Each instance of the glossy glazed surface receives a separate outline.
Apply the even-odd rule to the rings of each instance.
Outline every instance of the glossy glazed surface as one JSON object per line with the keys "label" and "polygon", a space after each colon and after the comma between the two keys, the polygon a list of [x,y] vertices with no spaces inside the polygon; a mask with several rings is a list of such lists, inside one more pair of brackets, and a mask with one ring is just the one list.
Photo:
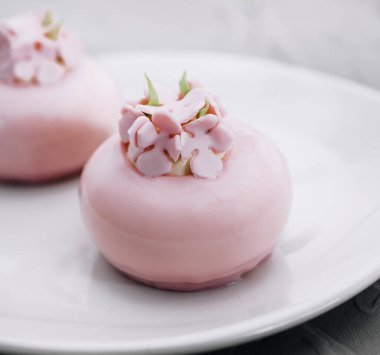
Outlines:
{"label": "glossy glazed surface", "polygon": [[116,119],[118,112],[117,94],[114,84],[106,73],[96,63],[89,59],[85,59],[77,68],[68,74],[62,81],[52,85],[24,87],[0,84],[0,180],[35,182],[49,180],[68,175],[80,170],[89,157],[100,144],[115,131],[117,126]]}
{"label": "glossy glazed surface", "polygon": [[81,179],[81,202],[84,219],[99,248],[109,260],[121,270],[136,277],[170,289],[187,290],[216,286],[237,280],[241,274],[252,268],[273,249],[277,238],[284,227],[289,213],[291,197],[291,187],[289,174],[285,161],[272,142],[263,135],[230,119],[229,124],[235,138],[234,147],[225,161],[223,174],[215,180],[207,180],[189,176],[164,176],[153,178],[143,176],[127,161],[125,149],[118,136],[111,138],[96,151],[86,166]]}

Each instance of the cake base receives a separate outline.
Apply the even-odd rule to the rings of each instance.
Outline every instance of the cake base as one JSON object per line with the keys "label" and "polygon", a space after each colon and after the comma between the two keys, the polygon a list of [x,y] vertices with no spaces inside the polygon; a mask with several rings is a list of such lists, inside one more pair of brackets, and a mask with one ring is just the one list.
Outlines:
{"label": "cake base", "polygon": [[202,179],[191,176],[164,176],[149,178],[138,173],[125,157],[125,147],[116,136],[110,138],[95,153],[86,166],[82,175],[80,190],[81,211],[87,227],[102,254],[116,267],[133,278],[151,286],[171,290],[192,291],[226,285],[239,279],[242,274],[253,268],[272,251],[288,217],[291,200],[291,190],[290,177],[285,160],[274,144],[265,135],[235,122],[232,127],[236,140],[228,158],[224,163],[224,171],[215,179]]}
{"label": "cake base", "polygon": [[106,258],[107,261],[113,266],[128,277],[136,281],[154,288],[162,289],[171,291],[186,292],[198,291],[226,286],[230,285],[239,281],[245,273],[249,272],[265,260],[272,254],[273,248],[259,256],[237,267],[237,271],[226,276],[202,282],[170,282],[149,280],[135,275],[127,266],[116,263]]}
{"label": "cake base", "polygon": [[49,85],[36,85],[22,86],[0,83],[0,181],[36,183],[56,180],[80,172],[86,162],[99,145],[109,137],[116,130],[116,122],[112,119],[118,115],[118,96],[115,85],[104,70],[89,58],[85,58],[59,82]]}

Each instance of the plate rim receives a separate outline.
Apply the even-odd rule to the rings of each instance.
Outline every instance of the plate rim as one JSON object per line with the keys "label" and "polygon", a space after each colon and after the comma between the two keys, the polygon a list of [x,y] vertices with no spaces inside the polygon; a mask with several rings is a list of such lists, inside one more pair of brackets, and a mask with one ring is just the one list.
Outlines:
{"label": "plate rim", "polygon": [[84,342],[79,344],[71,345],[66,342],[53,342],[23,341],[13,338],[9,338],[5,341],[0,335],[0,350],[4,351],[28,353],[33,354],[92,354],[96,355],[107,354],[133,354],[137,355],[148,354],[187,354],[208,351],[212,351],[227,347],[238,345],[274,334],[298,325],[326,312],[343,303],[379,279],[380,260],[373,262],[371,268],[371,275],[366,278],[359,277],[363,271],[359,269],[354,280],[353,277],[346,287],[351,287],[352,291],[327,302],[329,297],[319,299],[319,306],[308,312],[305,310],[310,309],[309,302],[304,302],[297,317],[293,317],[292,321],[286,321],[286,317],[291,313],[294,307],[286,311],[282,312],[284,318],[277,326],[264,328],[260,331],[252,330],[249,325],[253,322],[248,320],[231,325],[223,326],[207,331],[208,337],[204,336],[205,331],[195,332],[189,335],[174,336],[163,340],[153,340],[147,345],[145,340],[143,345],[140,341],[123,341],[98,344],[94,344],[90,342]]}
{"label": "plate rim", "polygon": [[[23,340],[10,337],[0,336],[0,350],[14,352],[25,352],[41,354],[75,353],[82,354],[150,354],[159,353],[172,354],[180,352],[184,354],[217,349],[236,345],[274,334],[303,323],[336,307],[362,291],[380,278],[380,254],[379,257],[356,271],[349,279],[338,284],[326,295],[303,303],[285,310],[275,312],[279,321],[276,326],[269,326],[259,330],[252,326],[252,319],[238,322],[231,325],[225,325],[205,331],[194,332],[188,335],[174,336],[157,340],[143,341],[129,341],[107,342],[100,344],[85,342],[78,344],[72,344],[62,341],[51,342],[47,341]],[[322,82],[332,87],[375,101],[380,105],[380,92],[376,89],[354,81],[327,73],[267,58],[257,57],[253,55],[241,54],[219,51],[191,50],[135,50],[133,51],[119,51],[104,53],[95,56],[101,61],[106,61],[112,58],[134,57],[155,55],[162,56],[168,55],[201,57],[205,55],[217,59],[222,55],[224,59],[241,61],[283,72],[287,72],[297,77],[309,80]]]}

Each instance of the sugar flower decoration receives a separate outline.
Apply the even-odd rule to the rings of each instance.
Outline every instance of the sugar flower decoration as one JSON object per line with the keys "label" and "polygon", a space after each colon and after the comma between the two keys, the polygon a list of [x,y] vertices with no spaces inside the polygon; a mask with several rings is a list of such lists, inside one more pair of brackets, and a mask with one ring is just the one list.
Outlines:
{"label": "sugar flower decoration", "polygon": [[129,160],[141,174],[151,177],[155,177],[163,175],[184,175],[191,174],[200,178],[215,178],[223,171],[223,159],[232,146],[233,140],[232,132],[223,124],[224,114],[215,95],[200,85],[187,81],[185,72],[180,82],[180,90],[178,94],[164,87],[152,83],[146,75],[148,89],[144,98],[137,103],[125,105],[122,111],[122,117],[119,123],[119,130],[121,141],[127,145],[127,156]]}
{"label": "sugar flower decoration", "polygon": [[80,55],[80,51],[78,43],[76,39],[62,28],[62,23],[55,21],[50,12],[46,12],[42,15],[28,15],[18,16],[8,21],[0,23],[0,80],[11,83],[38,84],[50,84],[56,82],[62,78],[69,69],[75,66]]}
{"label": "sugar flower decoration", "polygon": [[183,126],[183,131],[181,135],[181,142],[182,146],[181,155],[183,161],[186,162],[190,159],[190,168],[193,174],[198,177],[208,178],[212,178],[219,174],[223,169],[223,164],[220,155],[228,151],[231,147],[232,139],[230,131],[220,124],[218,117],[213,114],[207,114]]}

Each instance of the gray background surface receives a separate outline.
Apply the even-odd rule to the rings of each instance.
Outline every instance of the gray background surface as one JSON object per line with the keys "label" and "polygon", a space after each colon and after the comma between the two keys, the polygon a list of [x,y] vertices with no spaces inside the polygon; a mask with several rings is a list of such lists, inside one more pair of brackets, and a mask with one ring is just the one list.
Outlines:
{"label": "gray background surface", "polygon": [[0,17],[5,17],[22,11],[49,8],[57,12],[64,21],[81,35],[89,50],[94,52],[161,48],[176,49],[201,49],[231,51],[272,58],[322,70],[380,88],[380,0],[64,0],[0,0]]}

